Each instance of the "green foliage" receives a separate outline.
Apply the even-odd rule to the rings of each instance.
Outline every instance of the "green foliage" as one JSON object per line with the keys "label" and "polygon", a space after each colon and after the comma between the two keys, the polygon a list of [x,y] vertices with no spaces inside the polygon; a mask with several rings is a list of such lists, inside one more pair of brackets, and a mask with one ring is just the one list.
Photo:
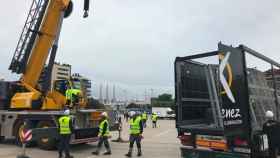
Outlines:
{"label": "green foliage", "polygon": [[139,108],[139,105],[138,105],[134,103],[130,103],[127,107],[128,108]]}
{"label": "green foliage", "polygon": [[170,107],[174,106],[174,99],[173,101],[172,96],[171,94],[167,94],[165,93],[160,95],[156,98],[151,98],[151,103],[152,107]]}
{"label": "green foliage", "polygon": [[158,99],[160,101],[172,101],[172,95],[170,94],[165,93],[160,95],[159,94]]}

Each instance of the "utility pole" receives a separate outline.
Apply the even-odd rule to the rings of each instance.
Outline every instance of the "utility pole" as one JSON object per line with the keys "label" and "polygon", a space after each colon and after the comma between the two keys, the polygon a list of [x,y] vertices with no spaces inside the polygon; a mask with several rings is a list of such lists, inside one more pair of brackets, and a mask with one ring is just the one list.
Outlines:
{"label": "utility pole", "polygon": [[116,92],[115,85],[113,85],[113,86],[113,97],[112,102],[115,103],[116,101],[116,93],[115,90]]}
{"label": "utility pole", "polygon": [[154,89],[153,88],[149,89],[151,90],[151,99],[153,97],[154,93]]}
{"label": "utility pole", "polygon": [[145,88],[144,95],[144,99],[146,103],[147,101],[147,90]]}
{"label": "utility pole", "polygon": [[127,90],[125,88],[123,91],[124,97],[124,101],[127,106],[128,99],[127,101]]}
{"label": "utility pole", "polygon": [[106,87],[106,99],[105,103],[108,104],[109,104],[110,100],[109,102],[109,87],[107,82]]}
{"label": "utility pole", "polygon": [[149,89],[151,90],[150,99],[149,101],[151,105],[151,101],[154,95],[154,89],[153,88]]}

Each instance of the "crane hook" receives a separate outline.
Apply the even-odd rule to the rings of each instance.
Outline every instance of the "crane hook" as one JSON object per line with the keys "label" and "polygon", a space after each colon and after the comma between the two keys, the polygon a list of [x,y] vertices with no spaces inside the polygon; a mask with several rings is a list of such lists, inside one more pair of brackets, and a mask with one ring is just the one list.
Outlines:
{"label": "crane hook", "polygon": [[89,7],[90,0],[84,0],[84,13],[83,18],[87,18],[89,14],[88,15]]}

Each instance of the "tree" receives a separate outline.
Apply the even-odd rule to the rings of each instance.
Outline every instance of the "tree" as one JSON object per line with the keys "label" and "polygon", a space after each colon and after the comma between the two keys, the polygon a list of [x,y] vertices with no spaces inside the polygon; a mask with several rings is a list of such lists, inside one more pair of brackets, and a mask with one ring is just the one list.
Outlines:
{"label": "tree", "polygon": [[170,94],[165,93],[158,96],[158,101],[174,101],[172,99],[172,95]]}
{"label": "tree", "polygon": [[139,108],[139,106],[138,105],[134,103],[130,103],[127,107],[128,108]]}
{"label": "tree", "polygon": [[152,107],[170,107],[174,106],[174,100],[172,99],[172,95],[170,94],[165,93],[160,95],[156,98],[151,98],[151,103]]}

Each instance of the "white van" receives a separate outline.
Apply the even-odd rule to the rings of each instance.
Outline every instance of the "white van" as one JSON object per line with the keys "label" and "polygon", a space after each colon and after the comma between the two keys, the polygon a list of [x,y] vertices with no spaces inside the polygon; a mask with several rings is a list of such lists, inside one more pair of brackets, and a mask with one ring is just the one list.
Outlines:
{"label": "white van", "polygon": [[158,116],[159,119],[175,119],[175,115],[174,111],[170,108],[166,107],[152,107],[152,111],[153,113],[155,112]]}

